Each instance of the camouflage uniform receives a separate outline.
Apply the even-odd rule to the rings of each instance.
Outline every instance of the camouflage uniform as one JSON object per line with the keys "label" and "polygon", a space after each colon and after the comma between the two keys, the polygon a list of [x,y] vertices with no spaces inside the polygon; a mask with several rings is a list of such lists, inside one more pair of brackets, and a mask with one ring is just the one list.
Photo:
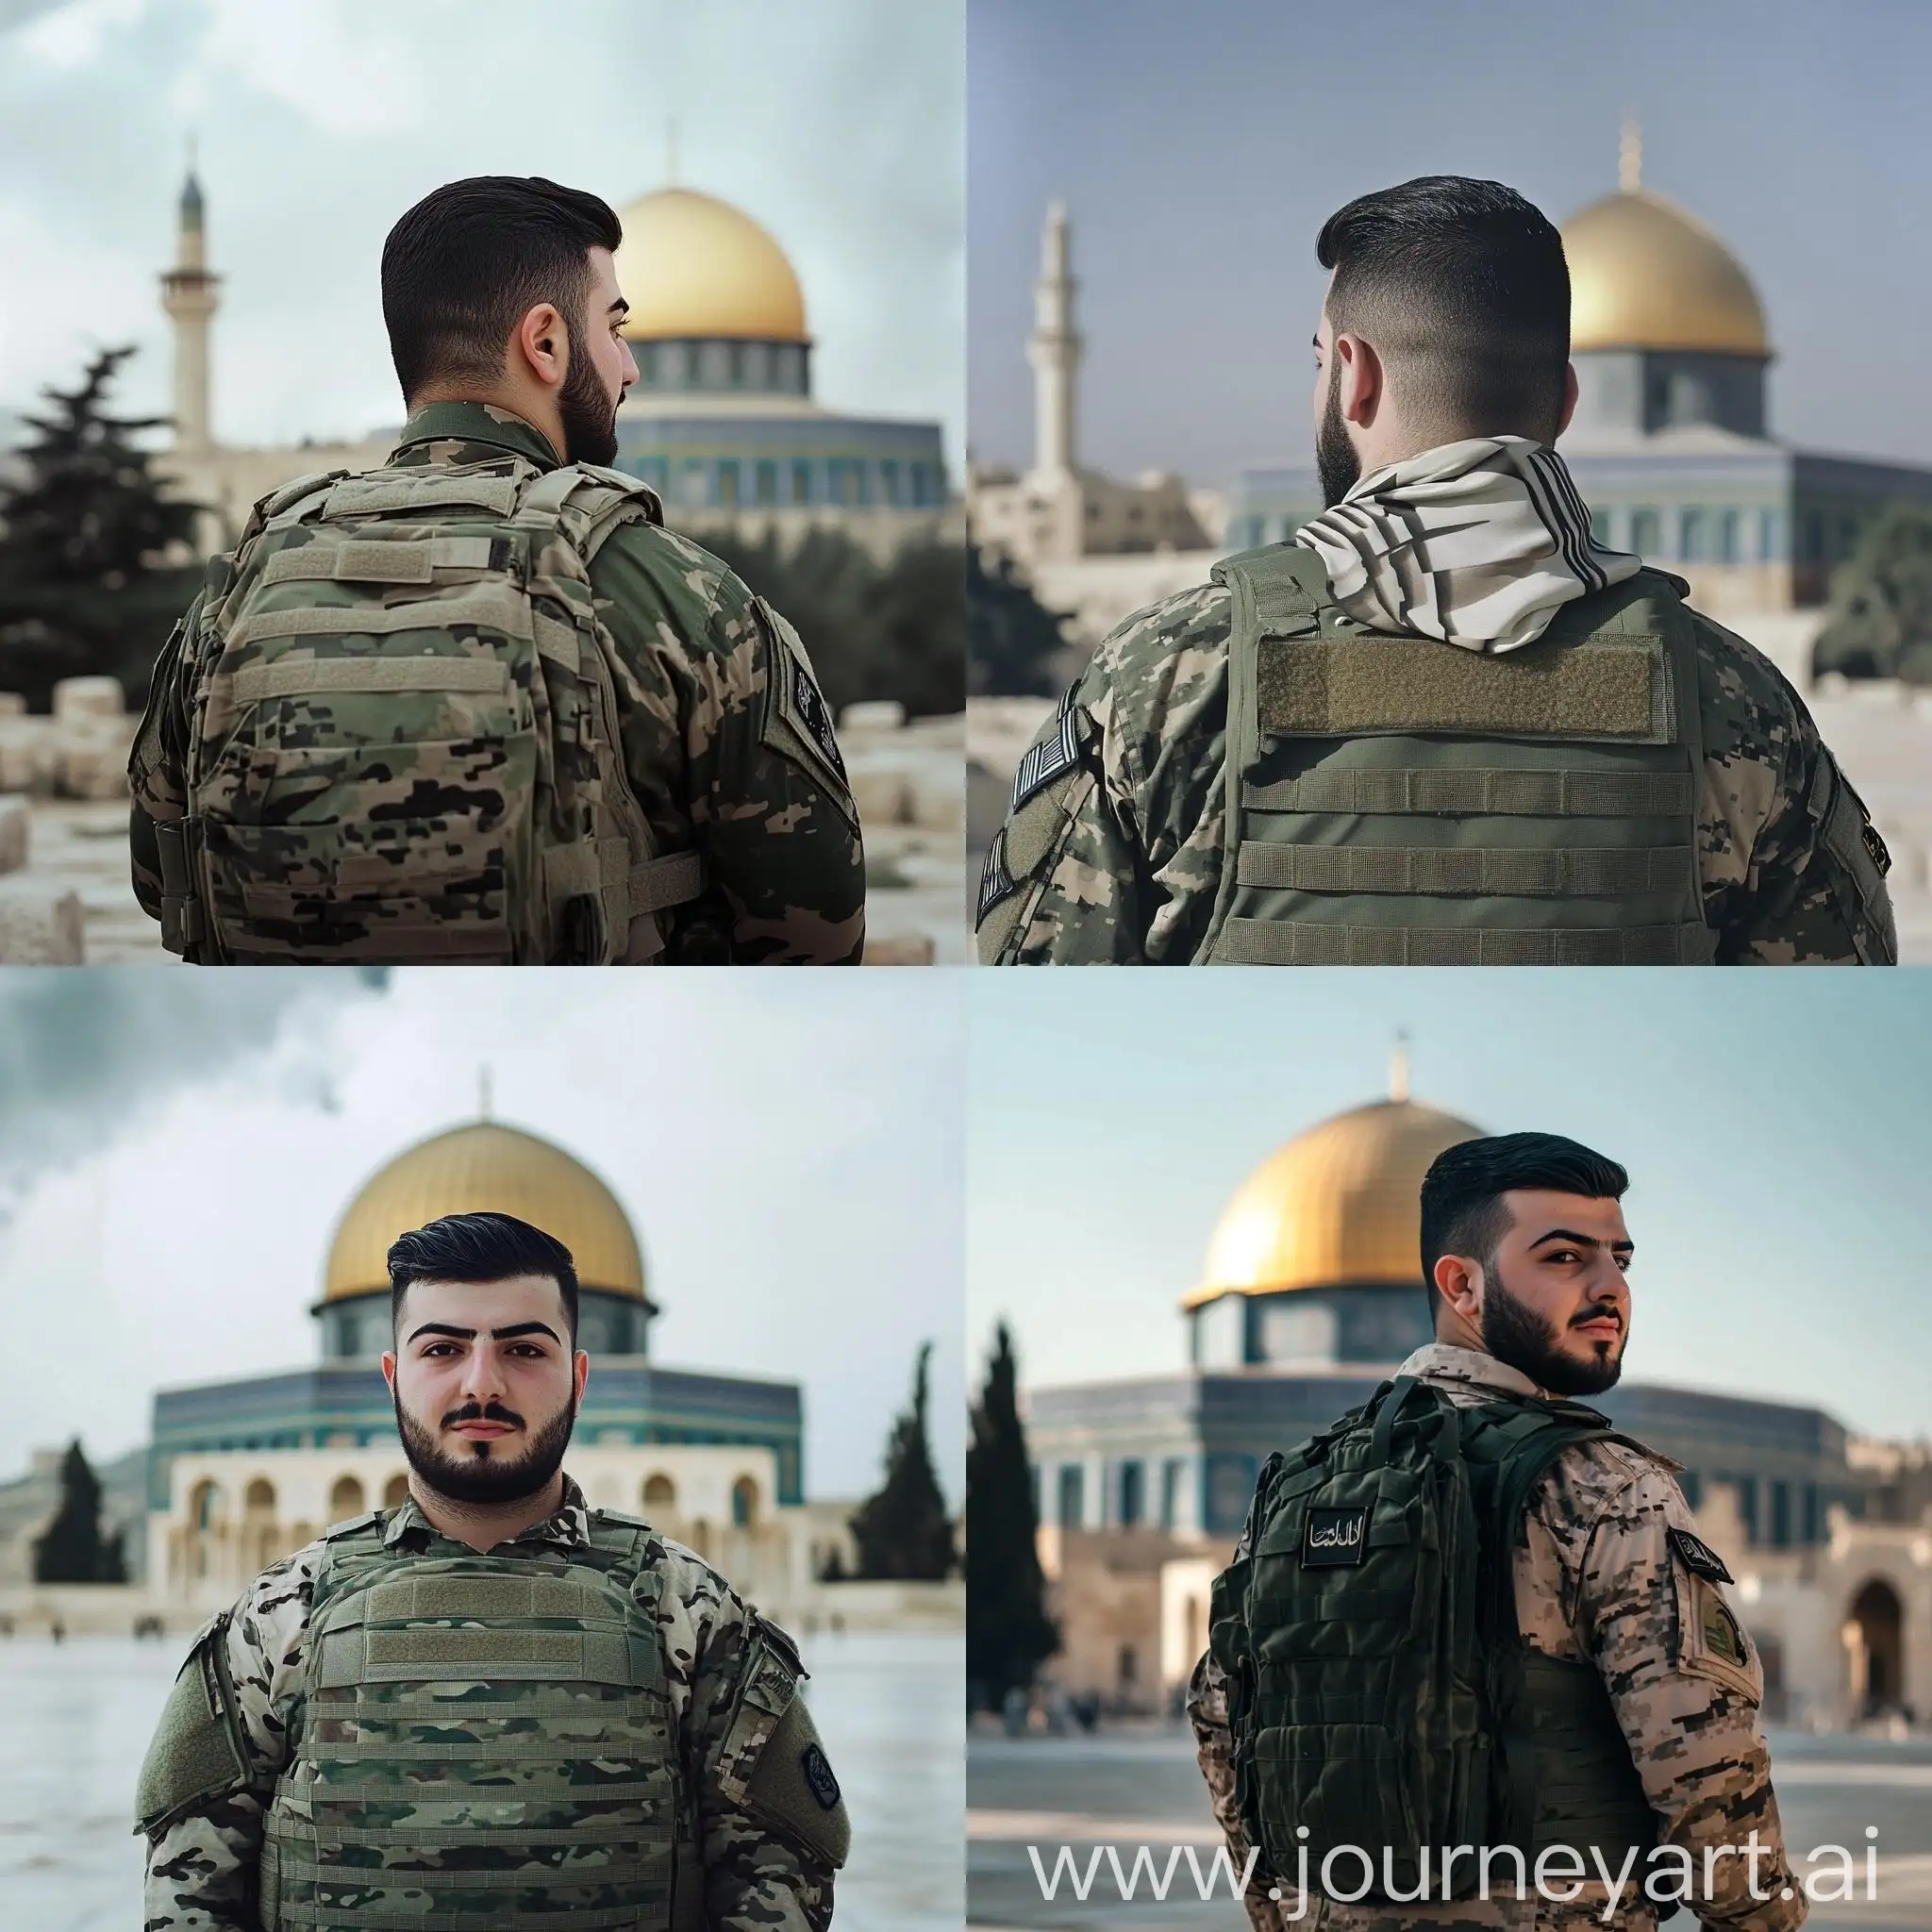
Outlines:
{"label": "camouflage uniform", "polygon": [[[1787,1860],[1765,1741],[1757,1721],[1763,1687],[1760,1658],[1717,1583],[1692,1573],[1665,1532],[1695,1530],[1670,1459],[1607,1439],[1567,1448],[1531,1497],[1513,1565],[1519,1624],[1528,1645],[1553,1657],[1594,1663],[1602,1674],[1658,1828],[1657,1843],[1687,1850],[1701,1891],[1706,1846],[1745,1846],[1754,1831],[1768,1855],[1757,1861],[1758,1901],[1749,1895],[1750,1868],[1740,1857],[1717,1859],[1711,1897],[1685,1900],[1704,1924],[1749,1932],[1791,1932],[1805,1921],[1807,1901]],[[1607,1889],[1592,1878],[1571,1904],[1513,1896],[1513,1866],[1501,1862],[1491,1899],[1431,1905],[1425,1911],[1327,1900],[1311,1894],[1301,1919],[1291,1874],[1279,1907],[1267,1897],[1272,1884],[1258,1865],[1245,1903],[1256,1932],[1426,1932],[1439,1926],[1458,1932],[1603,1931]],[[1224,1677],[1208,1656],[1194,1669],[1188,1703],[1203,1773],[1239,1872],[1248,1853],[1236,1803]],[[1483,1401],[1485,1388],[1538,1395],[1526,1375],[1479,1352],[1436,1342],[1415,1352],[1399,1370],[1441,1388],[1458,1405]],[[1657,1908],[1642,1899],[1617,1908],[1609,1923],[1624,1932],[1652,1932]],[[1677,1859],[1637,1860],[1632,1884],[1655,1871],[1659,1890],[1678,1890]]]}
{"label": "camouflage uniform", "polygon": [[[1012,883],[1024,897],[1017,924],[991,964],[1187,964],[1207,937],[1223,868],[1230,591],[1210,583],[1129,616],[1102,644],[1035,745],[1049,746],[1071,716],[1080,756],[1045,849],[1009,858]],[[1744,640],[1692,612],[1698,637],[1705,774],[1698,816],[1698,852],[1705,920],[1717,937],[1717,963],[1890,963],[1895,951],[1889,904],[1868,902],[1858,882],[1824,847],[1808,804],[1836,767],[1800,697],[1769,661]],[[996,902],[982,892],[981,920]]]}
{"label": "camouflage uniform", "polygon": [[[626,771],[659,853],[703,852],[709,880],[704,895],[669,915],[669,963],[858,963],[864,940],[864,865],[856,807],[825,708],[808,663],[786,663],[791,650],[755,614],[753,594],[725,566],[681,535],[640,520],[621,525],[591,559],[591,586],[622,663],[616,694]],[[145,912],[161,919],[162,880],[154,823],[179,820],[188,809],[186,756],[195,692],[182,641],[194,637],[203,599],[198,596],[157,663],[148,710],[131,757],[133,887]],[[559,467],[546,439],[525,422],[490,405],[451,401],[425,407],[408,424],[388,467],[479,466],[475,475],[518,477]],[[781,717],[774,691],[797,686],[808,709],[808,731]]]}
{"label": "camouflage uniform", "polygon": [[[742,1781],[743,1764],[722,1761],[751,1641],[771,1628],[703,1561],[682,1545],[654,1537],[646,1559],[664,1580],[657,1607],[681,1780],[696,1795],[708,1923],[722,1932],[823,1932],[832,1918],[833,1867],[795,1835],[754,1815],[721,1793],[721,1783]],[[256,1883],[266,1814],[277,1774],[289,1758],[291,1718],[302,1690],[312,1590],[325,1544],[318,1541],[270,1567],[211,1628],[224,1626],[227,1661],[257,1775],[256,1784],[171,1821],[149,1840],[144,1902],[144,1932],[257,1932]],[[577,1487],[566,1477],[560,1510],[491,1553],[580,1549],[589,1542],[592,1515]],[[411,1497],[385,1519],[384,1543],[425,1556],[468,1552],[435,1531]]]}

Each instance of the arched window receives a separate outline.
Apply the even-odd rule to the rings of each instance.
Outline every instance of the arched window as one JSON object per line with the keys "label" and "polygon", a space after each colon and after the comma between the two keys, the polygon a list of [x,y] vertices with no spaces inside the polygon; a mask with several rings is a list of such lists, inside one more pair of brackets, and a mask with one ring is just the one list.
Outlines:
{"label": "arched window", "polygon": [[660,1472],[649,1475],[642,1484],[641,1498],[646,1509],[673,1510],[676,1506],[675,1485],[670,1476]]}
{"label": "arched window", "polygon": [[274,1514],[276,1499],[274,1485],[265,1478],[257,1477],[248,1484],[245,1493],[245,1507],[250,1514]]}
{"label": "arched window", "polygon": [[366,1509],[365,1491],[361,1481],[352,1474],[339,1477],[330,1491],[329,1512],[331,1522],[341,1522],[363,1513]]}
{"label": "arched window", "polygon": [[407,1474],[397,1473],[389,1477],[383,1490],[383,1507],[387,1508],[399,1507],[408,1497],[408,1486]]}
{"label": "arched window", "polygon": [[221,1496],[218,1486],[211,1480],[205,1480],[196,1486],[191,1496],[190,1510],[191,1521],[195,1529],[206,1533],[213,1526],[214,1519],[220,1512]]}
{"label": "arched window", "polygon": [[755,1479],[744,1475],[734,1483],[731,1493],[732,1518],[735,1526],[741,1529],[751,1528],[755,1524],[758,1503],[758,1489]]}

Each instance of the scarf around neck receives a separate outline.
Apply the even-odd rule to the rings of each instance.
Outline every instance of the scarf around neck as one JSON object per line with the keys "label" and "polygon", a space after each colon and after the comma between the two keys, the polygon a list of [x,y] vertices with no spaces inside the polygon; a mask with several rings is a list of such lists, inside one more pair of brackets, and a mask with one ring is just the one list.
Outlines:
{"label": "scarf around neck", "polygon": [[1561,458],[1553,449],[1519,436],[1461,440],[1391,464],[1359,480],[1343,500],[1302,526],[1294,540],[1323,559],[1339,606],[1367,626],[1425,635],[1480,652],[1503,653],[1535,642],[1564,603],[1627,579],[1641,567],[1639,557],[1600,547],[1591,537],[1588,513]]}

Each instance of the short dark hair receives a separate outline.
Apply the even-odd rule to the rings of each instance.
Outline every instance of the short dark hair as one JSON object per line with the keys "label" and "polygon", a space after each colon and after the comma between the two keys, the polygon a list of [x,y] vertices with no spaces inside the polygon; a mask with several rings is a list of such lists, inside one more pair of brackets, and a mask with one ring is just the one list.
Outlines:
{"label": "short dark hair", "polygon": [[1421,1191],[1422,1261],[1432,1314],[1440,1303],[1433,1269],[1444,1253],[1474,1257],[1487,1269],[1510,1222],[1500,1196],[1512,1190],[1541,1189],[1594,1199],[1622,1198],[1629,1184],[1624,1166],[1568,1138],[1545,1133],[1524,1132],[1466,1141],[1438,1155],[1425,1174]]}
{"label": "short dark hair", "polygon": [[400,218],[386,239],[381,262],[382,301],[394,365],[407,402],[436,378],[493,379],[501,374],[508,336],[530,308],[547,300],[563,312],[575,334],[581,334],[591,278],[587,254],[596,245],[616,251],[624,232],[616,213],[600,197],[539,177],[478,176],[453,182],[432,192]]}
{"label": "short dark hair", "polygon": [[1327,219],[1317,242],[1318,260],[1334,274],[1325,307],[1334,330],[1359,334],[1376,349],[1415,412],[1472,434],[1524,434],[1553,441],[1560,422],[1570,345],[1571,284],[1559,232],[1533,204],[1502,183],[1446,175],[1420,177],[1354,200]]}
{"label": "short dark hair", "polygon": [[397,1328],[407,1290],[416,1282],[428,1280],[489,1284],[525,1274],[554,1277],[559,1289],[573,1346],[578,1330],[578,1282],[571,1251],[556,1238],[530,1224],[501,1212],[484,1211],[446,1215],[401,1237],[389,1248],[386,1258],[391,1286],[391,1328]]}

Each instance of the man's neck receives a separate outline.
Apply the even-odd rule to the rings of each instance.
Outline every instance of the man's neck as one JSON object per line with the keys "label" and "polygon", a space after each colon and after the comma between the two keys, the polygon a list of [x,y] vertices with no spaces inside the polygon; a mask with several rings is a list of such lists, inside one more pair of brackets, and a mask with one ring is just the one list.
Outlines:
{"label": "man's neck", "polygon": [[442,1535],[484,1553],[556,1515],[563,1506],[564,1478],[559,1471],[539,1492],[505,1504],[484,1505],[455,1500],[428,1488],[415,1473],[409,1478],[410,1494],[426,1520]]}
{"label": "man's neck", "polygon": [[505,391],[453,388],[433,385],[408,398],[407,406],[411,416],[436,403],[466,403],[496,408],[512,414],[546,440],[559,463],[566,462],[565,437],[560,415],[553,404]]}

